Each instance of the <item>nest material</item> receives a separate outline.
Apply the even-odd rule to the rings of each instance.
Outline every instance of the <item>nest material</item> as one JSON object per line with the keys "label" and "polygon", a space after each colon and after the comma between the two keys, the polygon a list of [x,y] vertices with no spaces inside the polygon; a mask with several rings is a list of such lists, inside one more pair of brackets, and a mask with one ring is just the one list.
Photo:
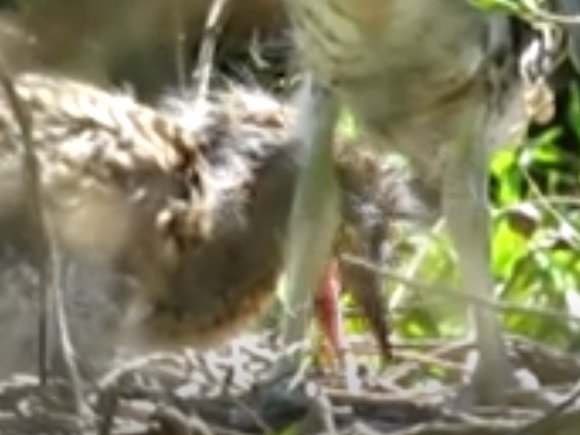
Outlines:
{"label": "nest material", "polygon": [[[68,384],[59,380],[40,390],[34,377],[18,375],[5,379],[0,383],[0,432],[8,434],[27,434],[66,433],[127,435],[178,434],[245,434],[276,433],[298,426],[304,434],[343,434],[442,435],[446,434],[469,435],[537,435],[547,433],[562,435],[576,433],[580,416],[578,378],[580,374],[580,363],[577,358],[520,338],[511,338],[508,342],[514,364],[527,373],[527,377],[540,382],[511,392],[509,406],[468,409],[461,401],[450,401],[457,393],[456,376],[463,371],[462,362],[474,348],[469,342],[436,344],[406,343],[410,347],[422,347],[421,356],[404,351],[406,345],[402,342],[397,350],[398,362],[379,375],[366,367],[348,375],[338,372],[309,372],[294,390],[287,390],[288,378],[282,377],[273,382],[264,382],[264,375],[286,352],[265,336],[248,336],[232,342],[221,350],[202,353],[192,351],[185,354],[161,353],[123,362],[104,375],[94,388],[87,388],[84,396],[90,411],[84,416],[71,411]],[[433,367],[444,373],[443,378],[430,377],[427,373]]]}

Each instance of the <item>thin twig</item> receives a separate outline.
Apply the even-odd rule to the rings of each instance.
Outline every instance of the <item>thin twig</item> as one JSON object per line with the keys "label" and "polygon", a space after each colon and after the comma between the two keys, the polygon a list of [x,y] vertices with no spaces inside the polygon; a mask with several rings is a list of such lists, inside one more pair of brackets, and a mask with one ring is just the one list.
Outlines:
{"label": "thin twig", "polygon": [[[473,304],[479,304],[502,311],[514,311],[561,319],[565,317],[568,321],[580,323],[580,319],[578,316],[568,315],[559,311],[555,310],[544,309],[497,302],[472,294],[467,294],[458,290],[455,290],[441,286],[432,285],[419,282],[396,273],[383,266],[373,264],[366,260],[356,256],[348,254],[341,255],[341,260],[363,268],[367,268],[374,271],[391,280],[398,282],[422,293],[433,296],[451,297],[463,300]],[[400,309],[395,311],[401,311]]]}
{"label": "thin twig", "polygon": [[173,13],[172,17],[175,27],[175,64],[178,87],[182,92],[187,88],[188,84],[186,80],[186,46],[187,40],[184,26],[182,4],[181,0],[173,0],[172,14]]}
{"label": "thin twig", "polygon": [[24,181],[27,200],[26,204],[32,230],[36,257],[34,260],[39,270],[39,285],[40,291],[39,310],[39,379],[42,386],[46,386],[48,375],[49,323],[49,290],[51,279],[50,263],[48,259],[49,251],[49,243],[47,229],[47,222],[42,198],[39,164],[34,149],[32,133],[32,118],[30,114],[21,103],[8,70],[0,58],[0,80],[2,88],[20,131],[23,148],[23,155]]}
{"label": "thin twig", "polygon": [[29,217],[32,226],[35,243],[36,255],[35,261],[39,271],[40,302],[39,317],[39,381],[42,386],[46,386],[48,377],[50,328],[52,321],[51,313],[54,313],[56,330],[63,362],[68,373],[76,408],[80,415],[88,415],[88,408],[84,403],[78,369],[74,361],[74,352],[66,319],[66,315],[60,282],[61,272],[61,262],[46,209],[41,184],[40,165],[35,150],[32,132],[32,116],[21,102],[7,69],[0,64],[0,80],[2,87],[20,130],[23,147],[23,163],[27,202]]}
{"label": "thin twig", "polygon": [[548,426],[565,411],[570,408],[573,407],[580,398],[580,382],[577,382],[572,389],[566,398],[552,408],[538,419],[525,426],[525,427],[515,433],[514,435],[539,435],[545,433]]}
{"label": "thin twig", "polygon": [[212,71],[218,38],[220,34],[225,20],[226,10],[230,0],[214,0],[207,15],[204,27],[203,37],[199,51],[197,65],[193,75],[194,81],[197,89],[195,99],[197,105],[203,104],[207,99],[209,91]]}
{"label": "thin twig", "polygon": [[564,15],[551,12],[541,7],[536,1],[530,0],[520,0],[519,5],[522,7],[523,17],[529,19],[530,21],[564,25],[580,25],[580,16],[576,15]]}

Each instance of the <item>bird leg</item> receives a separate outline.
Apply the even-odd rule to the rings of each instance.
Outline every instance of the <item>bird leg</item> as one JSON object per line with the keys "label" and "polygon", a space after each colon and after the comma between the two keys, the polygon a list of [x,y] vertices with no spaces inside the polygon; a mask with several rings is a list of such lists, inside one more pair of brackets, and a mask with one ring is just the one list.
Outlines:
{"label": "bird leg", "polygon": [[493,297],[493,285],[490,270],[490,255],[489,222],[487,206],[487,165],[488,159],[486,147],[475,137],[469,137],[450,153],[443,183],[442,204],[450,235],[458,256],[460,277],[463,287],[469,296],[470,312],[478,353],[472,386],[479,403],[496,404],[505,401],[505,388],[515,381],[508,359],[497,316],[490,304]]}
{"label": "bird leg", "polygon": [[342,287],[342,280],[341,273],[337,260],[329,261],[324,271],[323,277],[314,297],[314,308],[317,324],[321,332],[322,344],[322,351],[332,359],[343,362],[346,349],[346,344],[344,338],[344,323],[340,307],[340,294]]}
{"label": "bird leg", "polygon": [[324,268],[331,254],[332,245],[339,222],[340,212],[340,198],[333,160],[333,136],[338,114],[338,106],[336,100],[326,91],[307,79],[299,105],[299,118],[296,125],[298,140],[302,142],[305,154],[297,183],[288,226],[284,283],[284,297],[287,309],[283,327],[283,340],[287,345],[303,339],[308,328],[312,306],[312,289],[318,288]]}

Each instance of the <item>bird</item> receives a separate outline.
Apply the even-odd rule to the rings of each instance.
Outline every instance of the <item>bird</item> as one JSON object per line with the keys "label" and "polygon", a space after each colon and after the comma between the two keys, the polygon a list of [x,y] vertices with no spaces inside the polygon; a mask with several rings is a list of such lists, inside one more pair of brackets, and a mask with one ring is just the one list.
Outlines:
{"label": "bird", "polygon": [[[215,347],[239,333],[253,319],[258,318],[273,297],[282,267],[289,209],[304,152],[303,143],[294,139],[292,126],[295,121],[294,106],[263,91],[240,86],[212,91],[205,105],[194,104],[180,95],[169,95],[156,106],[144,105],[127,93],[108,89],[60,75],[30,72],[13,76],[14,89],[22,106],[29,115],[32,142],[39,165],[42,195],[50,234],[60,258],[57,278],[62,290],[72,341],[86,373],[93,374],[108,363],[118,345],[145,350]],[[26,166],[22,162],[21,128],[8,99],[0,95],[0,282],[0,325],[5,332],[0,339],[7,355],[0,363],[0,372],[31,369],[36,355],[37,328],[31,313],[37,312],[39,278],[33,253],[35,244],[27,202]],[[345,146],[335,156],[344,196],[342,226],[362,244],[366,236],[363,223],[381,216],[382,227],[392,220],[422,212],[410,178],[387,163],[370,157],[358,147]]]}
{"label": "bird", "polygon": [[[525,58],[532,40],[544,42],[531,26],[503,13],[489,13],[466,1],[446,0],[284,0],[291,22],[296,55],[307,78],[304,85],[306,96],[297,110],[307,119],[296,134],[319,151],[312,151],[299,180],[290,220],[285,272],[296,305],[320,278],[324,261],[339,220],[338,191],[331,160],[334,131],[341,105],[351,111],[378,154],[396,153],[405,157],[423,187],[440,207],[456,252],[461,285],[472,300],[469,305],[478,356],[464,401],[473,403],[494,404],[505,403],[508,390],[518,385],[502,337],[500,322],[493,308],[493,285],[489,259],[490,249],[487,204],[487,163],[494,146],[523,137],[528,119],[526,97],[551,69],[549,50],[534,52],[535,57]],[[285,337],[290,342],[303,334],[302,326],[311,306],[303,303],[300,309],[289,313]],[[532,80],[525,81],[526,73],[545,60],[550,67],[539,70]],[[308,248],[314,238],[318,243],[316,251]]]}

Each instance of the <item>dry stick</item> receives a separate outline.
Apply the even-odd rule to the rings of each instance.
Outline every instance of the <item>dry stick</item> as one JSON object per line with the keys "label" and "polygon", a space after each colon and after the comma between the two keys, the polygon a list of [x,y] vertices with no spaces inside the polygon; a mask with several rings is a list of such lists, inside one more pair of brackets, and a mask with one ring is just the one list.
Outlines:
{"label": "dry stick", "polygon": [[28,211],[32,224],[37,257],[35,260],[39,268],[40,294],[39,327],[39,378],[41,386],[46,386],[48,377],[48,360],[50,314],[53,308],[56,316],[56,328],[64,363],[70,379],[76,409],[80,416],[87,414],[88,408],[83,400],[79,372],[73,358],[74,352],[67,324],[60,282],[61,272],[61,261],[52,235],[51,226],[47,215],[41,187],[40,166],[35,152],[32,134],[32,118],[21,102],[6,68],[0,64],[0,80],[2,87],[20,130],[23,146],[23,163],[28,203]]}
{"label": "dry stick", "polygon": [[341,260],[349,263],[375,272],[383,276],[426,294],[439,295],[446,297],[450,297],[459,298],[473,304],[479,304],[502,311],[514,311],[523,312],[540,316],[552,317],[561,319],[563,316],[569,321],[580,323],[580,317],[563,313],[555,310],[545,309],[541,309],[530,307],[524,307],[512,304],[497,302],[475,295],[468,295],[456,290],[449,289],[444,287],[426,284],[418,282],[391,271],[387,268],[380,265],[373,264],[366,260],[353,255],[345,254],[341,256]]}
{"label": "dry stick", "polygon": [[84,399],[83,394],[82,382],[78,367],[75,361],[75,352],[68,325],[65,303],[63,295],[63,287],[61,282],[62,274],[62,261],[53,237],[51,237],[52,232],[48,232],[49,242],[49,262],[52,273],[51,287],[49,289],[53,299],[53,307],[56,318],[56,330],[61,354],[71,385],[76,410],[80,417],[92,418],[92,413],[90,408]]}
{"label": "dry stick", "polygon": [[532,21],[553,24],[580,25],[580,15],[569,15],[553,13],[543,8],[536,2],[528,0],[521,0],[519,4],[522,7],[524,16],[527,16]]}
{"label": "dry stick", "polygon": [[580,382],[577,382],[572,389],[566,398],[552,408],[541,417],[527,425],[523,428],[515,433],[514,435],[540,435],[547,432],[547,430],[552,422],[556,419],[569,408],[573,407],[580,398]]}
{"label": "dry stick", "polygon": [[325,433],[329,435],[338,435],[337,426],[334,417],[332,404],[330,399],[328,395],[325,390],[321,390],[318,396],[314,402],[315,412],[319,413],[319,417],[324,426]]}
{"label": "dry stick", "polygon": [[188,84],[186,78],[186,42],[187,42],[184,25],[182,5],[181,0],[173,0],[172,15],[173,13],[172,19],[175,26],[175,60],[176,76],[179,90],[183,93],[187,87]]}
{"label": "dry stick", "polygon": [[137,371],[150,364],[166,360],[168,357],[166,354],[158,353],[140,357],[127,361],[115,366],[101,377],[97,383],[98,399],[98,407],[101,418],[98,427],[98,435],[109,435],[112,433],[114,422],[119,406],[119,398],[120,382],[124,376],[128,375]]}
{"label": "dry stick", "polygon": [[48,375],[48,344],[49,338],[48,330],[49,288],[51,277],[51,273],[47,259],[49,242],[46,230],[46,225],[40,185],[39,165],[35,155],[32,137],[32,120],[30,115],[21,104],[7,69],[0,59],[0,82],[20,130],[23,146],[23,160],[24,174],[28,212],[35,241],[36,256],[34,260],[39,269],[39,286],[40,290],[39,309],[39,379],[42,386],[46,386]]}
{"label": "dry stick", "polygon": [[226,10],[230,0],[214,0],[207,15],[204,27],[203,37],[198,57],[197,65],[193,75],[194,81],[197,87],[196,92],[196,103],[198,106],[207,100],[210,86],[211,76],[217,44],[217,40],[221,32],[225,20]]}
{"label": "dry stick", "polygon": [[98,435],[110,435],[113,427],[114,421],[119,405],[118,388],[111,387],[102,391],[101,391],[98,397],[97,405],[98,413],[100,417],[97,431]]}

